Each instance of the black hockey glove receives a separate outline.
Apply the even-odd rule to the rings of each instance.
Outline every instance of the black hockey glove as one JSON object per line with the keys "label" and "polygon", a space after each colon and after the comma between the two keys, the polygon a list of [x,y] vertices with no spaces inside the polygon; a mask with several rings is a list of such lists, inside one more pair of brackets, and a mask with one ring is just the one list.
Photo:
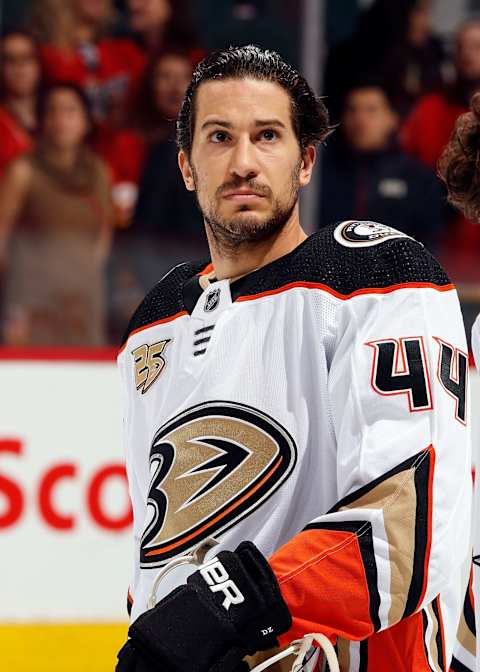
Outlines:
{"label": "black hockey glove", "polygon": [[277,580],[266,559],[251,542],[242,542],[234,552],[222,551],[189,577],[186,585],[179,586],[153,608],[144,613],[129,627],[130,639],[120,652],[117,672],[236,672],[243,669],[242,658],[278,645],[277,636],[287,631],[291,625],[291,615],[281,595]]}

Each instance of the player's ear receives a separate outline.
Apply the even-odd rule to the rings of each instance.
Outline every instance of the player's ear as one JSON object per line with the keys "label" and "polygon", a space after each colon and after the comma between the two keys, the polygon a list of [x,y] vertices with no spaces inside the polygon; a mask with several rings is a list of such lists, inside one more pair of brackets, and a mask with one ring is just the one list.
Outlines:
{"label": "player's ear", "polygon": [[301,187],[306,186],[310,181],[314,166],[316,157],[316,149],[314,145],[308,145],[302,152],[302,158],[299,176],[299,182]]}
{"label": "player's ear", "polygon": [[195,183],[193,173],[187,156],[184,150],[180,150],[178,154],[178,164],[184,180],[185,185],[188,191],[195,191]]}

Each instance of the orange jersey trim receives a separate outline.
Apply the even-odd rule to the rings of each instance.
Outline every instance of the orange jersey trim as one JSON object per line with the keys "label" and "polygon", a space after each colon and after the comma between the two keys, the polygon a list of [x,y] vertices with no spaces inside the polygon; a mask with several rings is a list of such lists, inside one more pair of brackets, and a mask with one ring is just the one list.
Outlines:
{"label": "orange jersey trim", "polygon": [[475,603],[473,591],[473,564],[470,571],[470,572],[468,588],[468,595],[471,604],[473,611],[475,607]]}
{"label": "orange jersey trim", "polygon": [[372,672],[381,672],[389,670],[395,670],[395,672],[410,672],[414,670],[418,672],[432,672],[425,649],[422,612],[416,613],[387,629],[375,634],[368,639],[368,670]]}
{"label": "orange jersey trim", "polygon": [[[270,559],[270,563],[279,583],[282,595],[293,615],[292,628],[278,637],[282,646],[299,637],[320,627],[322,632],[334,642],[337,636],[357,640],[363,639],[373,634],[374,630],[369,611],[369,594],[363,561],[356,534],[342,531],[321,529],[302,532],[284,548],[279,550]],[[349,553],[340,553],[347,548]],[[316,586],[315,592],[311,587]]]}
{"label": "orange jersey trim", "polygon": [[387,294],[401,289],[418,288],[424,288],[433,289],[440,292],[450,291],[456,288],[451,284],[440,286],[432,283],[422,282],[417,282],[401,283],[379,288],[363,288],[352,292],[348,294],[343,294],[324,284],[320,283],[306,282],[300,281],[290,283],[273,290],[269,290],[253,295],[239,297],[236,302],[250,301],[277,294],[296,288],[319,289],[328,293],[341,300],[347,300],[353,297],[368,294]]}
{"label": "orange jersey trim", "polygon": [[201,276],[207,275],[213,271],[214,270],[213,263],[209,263],[199,274]]}
{"label": "orange jersey trim", "polygon": [[118,351],[118,355],[120,355],[126,347],[129,340],[132,336],[143,331],[147,329],[155,326],[173,321],[178,318],[183,316],[188,315],[188,311],[184,310],[173,315],[154,322],[148,324],[138,328],[132,331],[123,345]]}

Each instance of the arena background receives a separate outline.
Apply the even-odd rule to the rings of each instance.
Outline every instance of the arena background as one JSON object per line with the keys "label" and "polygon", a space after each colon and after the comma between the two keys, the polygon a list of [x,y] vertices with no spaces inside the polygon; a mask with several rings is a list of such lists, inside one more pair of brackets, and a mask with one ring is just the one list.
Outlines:
{"label": "arena background", "polygon": [[[127,632],[126,598],[131,566],[131,517],[122,452],[119,386],[115,362],[117,348],[130,314],[146,290],[173,264],[206,253],[200,218],[179,187],[174,158],[171,116],[182,92],[182,73],[212,49],[250,41],[279,51],[299,68],[331,107],[341,147],[360,173],[344,173],[339,166],[335,139],[327,146],[310,189],[302,195],[302,219],[310,233],[327,222],[323,213],[340,211],[343,192],[352,191],[350,218],[376,219],[380,194],[393,213],[401,212],[405,228],[434,249],[458,286],[468,333],[480,306],[480,229],[449,210],[432,166],[405,139],[412,119],[425,97],[435,95],[449,105],[454,91],[459,115],[466,107],[465,95],[480,88],[480,1],[470,0],[329,0],[191,0],[187,2],[152,0],[152,26],[135,19],[131,0],[0,0],[2,39],[0,51],[0,179],[0,232],[0,668],[9,672],[103,672],[114,669],[115,655]],[[50,119],[50,136],[37,113],[38,101],[51,85],[67,77],[90,98],[96,128],[75,147],[79,157],[94,155],[107,168],[105,217],[95,225],[96,209],[89,227],[109,225],[109,237],[95,266],[98,250],[76,225],[66,243],[62,233],[79,214],[78,192],[65,190],[66,214],[53,206],[42,224],[42,197],[32,207],[17,202],[16,218],[7,218],[17,166],[53,146],[54,122]],[[367,13],[378,7],[391,45],[382,44],[381,25],[377,25],[378,46],[362,42]],[[353,108],[350,92],[373,92],[381,109],[362,126],[362,109]],[[341,60],[369,50],[371,61],[354,78],[342,80]],[[480,444],[480,378],[471,370],[475,453]],[[389,6],[399,8],[396,20],[419,9],[417,30],[389,26]],[[386,148],[360,149],[361,137],[377,141],[389,111],[391,124]],[[32,66],[36,58],[41,78],[23,72],[17,78],[12,68]],[[459,52],[466,22],[471,30],[463,62]],[[432,190],[415,195],[414,184],[420,174]],[[387,174],[376,160],[385,156],[389,161]],[[139,62],[138,72],[132,73],[130,55]],[[51,234],[52,219],[64,228]],[[36,41],[33,53],[27,52],[32,34]],[[33,236],[30,216],[41,229]],[[392,56],[392,71],[380,68]],[[83,257],[71,245],[76,235]],[[401,72],[409,86],[401,88]]]}

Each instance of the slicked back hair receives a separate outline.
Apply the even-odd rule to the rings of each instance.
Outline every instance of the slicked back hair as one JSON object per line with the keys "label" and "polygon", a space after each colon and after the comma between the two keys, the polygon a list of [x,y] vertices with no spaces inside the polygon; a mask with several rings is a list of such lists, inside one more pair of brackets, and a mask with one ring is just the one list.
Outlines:
{"label": "slicked back hair", "polygon": [[331,131],[328,112],[321,99],[317,97],[305,79],[291,66],[284,61],[277,52],[262,49],[254,45],[238,46],[214,52],[201,61],[195,69],[177,120],[177,146],[190,157],[195,126],[195,98],[198,87],[204,82],[214,80],[248,78],[276,83],[286,90],[290,97],[292,105],[292,124],[302,152],[308,145],[316,145],[324,141]]}

